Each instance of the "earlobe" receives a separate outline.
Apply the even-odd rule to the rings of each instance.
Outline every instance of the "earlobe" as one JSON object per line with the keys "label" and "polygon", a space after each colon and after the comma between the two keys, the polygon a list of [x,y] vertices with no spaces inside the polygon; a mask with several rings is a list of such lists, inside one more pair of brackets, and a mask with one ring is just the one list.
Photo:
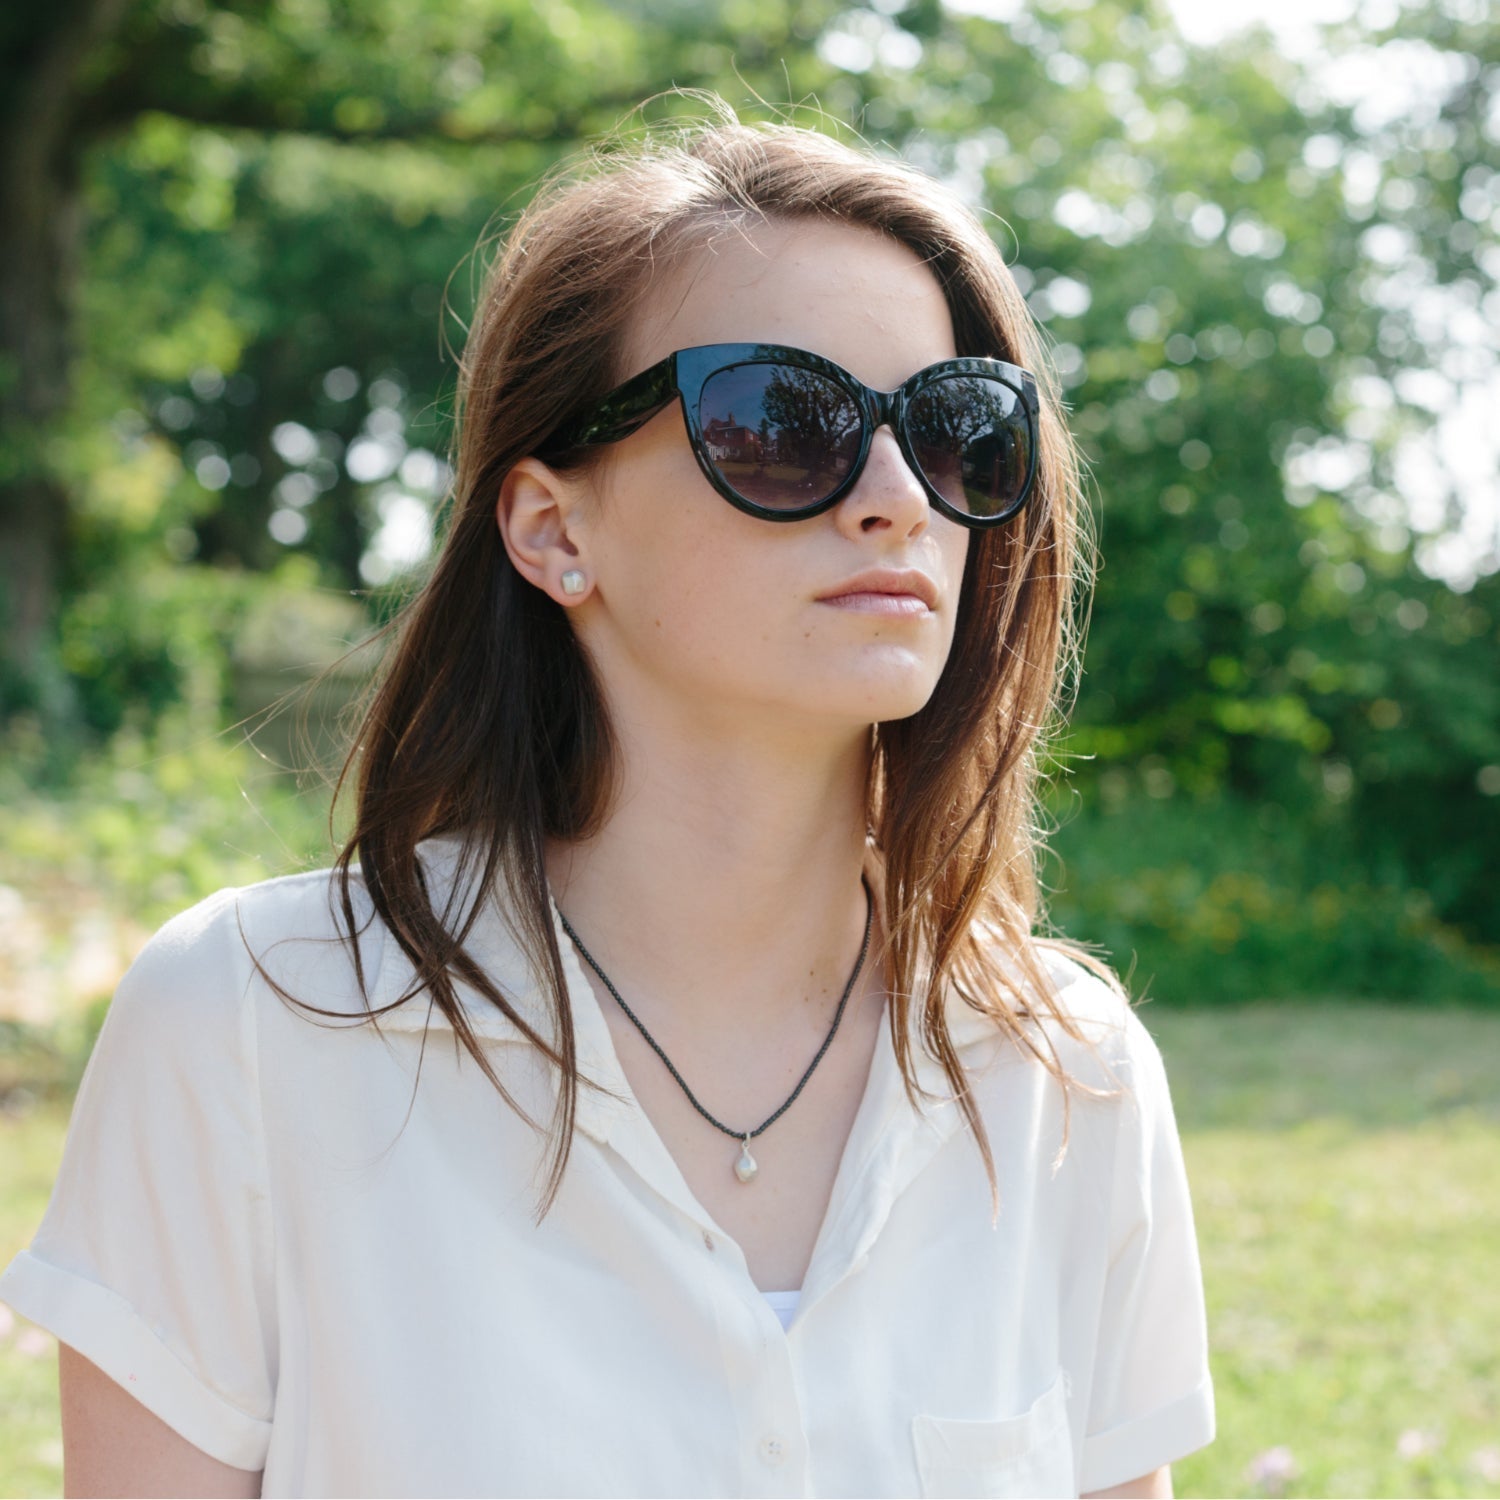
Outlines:
{"label": "earlobe", "polygon": [[513,565],[524,578],[560,602],[575,602],[587,587],[586,559],[574,540],[581,527],[574,485],[539,460],[529,456],[518,461],[502,480],[496,506],[496,522]]}

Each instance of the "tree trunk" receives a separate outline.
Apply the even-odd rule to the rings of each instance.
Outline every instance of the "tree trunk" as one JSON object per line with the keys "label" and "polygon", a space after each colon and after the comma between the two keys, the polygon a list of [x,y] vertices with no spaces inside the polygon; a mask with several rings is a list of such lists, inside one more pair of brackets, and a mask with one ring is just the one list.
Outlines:
{"label": "tree trunk", "polygon": [[75,130],[85,92],[85,66],[118,29],[131,0],[74,0],[73,4],[30,7],[10,22],[8,42],[0,67],[0,145],[0,675],[0,709],[32,698],[54,609],[68,531],[68,496],[50,471],[46,451],[49,431],[69,404],[72,350],[71,321],[82,230],[79,172],[81,144]]}

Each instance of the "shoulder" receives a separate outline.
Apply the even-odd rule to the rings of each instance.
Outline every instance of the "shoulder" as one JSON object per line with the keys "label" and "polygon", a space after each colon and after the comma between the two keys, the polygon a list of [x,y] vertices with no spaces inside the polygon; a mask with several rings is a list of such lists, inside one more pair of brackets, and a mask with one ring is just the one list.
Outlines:
{"label": "shoulder", "polygon": [[1121,1084],[1136,1110],[1146,1098],[1155,1102],[1167,1093],[1164,1061],[1156,1040],[1116,976],[1107,979],[1063,949],[1044,944],[1045,959],[1056,982],[1059,1009],[1076,1023],[1085,1040],[1086,1054],[1076,1042],[1073,1054],[1084,1074],[1097,1074],[1087,1080],[1111,1088]]}
{"label": "shoulder", "polygon": [[1049,991],[1039,996],[1035,982],[1015,959],[991,947],[990,957],[998,960],[1005,975],[1010,1003],[1017,1009],[1019,1033],[1009,1038],[1018,1049],[1035,1057],[1035,1047],[1045,1056],[1055,1056],[1066,1072],[1092,1086],[1108,1090],[1133,1081],[1130,1075],[1161,1065],[1156,1044],[1119,979],[1106,965],[1089,963],[1072,944],[1051,939],[1035,939],[1032,952],[1046,979]]}
{"label": "shoulder", "polygon": [[1053,985],[1058,1010],[1113,1056],[1122,1056],[1151,1038],[1121,981],[1105,964],[1096,968],[1082,960],[1070,946],[1061,946],[1049,939],[1038,943],[1039,957]]}
{"label": "shoulder", "polygon": [[[255,990],[274,988],[269,980],[322,1005],[337,1005],[337,997],[351,986],[358,995],[336,870],[318,869],[217,891],[166,921],[148,940],[118,985],[110,1010],[128,1012],[150,1026],[203,1028],[214,1012],[239,1012]],[[357,868],[351,870],[348,895],[368,983],[377,974],[383,950],[382,933]]]}

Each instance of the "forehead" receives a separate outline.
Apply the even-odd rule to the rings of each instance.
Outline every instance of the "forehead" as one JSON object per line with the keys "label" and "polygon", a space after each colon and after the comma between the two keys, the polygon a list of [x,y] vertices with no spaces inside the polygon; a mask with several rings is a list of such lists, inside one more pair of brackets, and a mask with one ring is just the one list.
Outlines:
{"label": "forehead", "polygon": [[833,359],[872,387],[891,389],[921,367],[956,356],[951,318],[938,279],[910,248],[873,230],[816,220],[724,226],[710,241],[664,263],[626,337],[624,374],[635,373],[675,350],[700,344],[761,341],[793,345]]}

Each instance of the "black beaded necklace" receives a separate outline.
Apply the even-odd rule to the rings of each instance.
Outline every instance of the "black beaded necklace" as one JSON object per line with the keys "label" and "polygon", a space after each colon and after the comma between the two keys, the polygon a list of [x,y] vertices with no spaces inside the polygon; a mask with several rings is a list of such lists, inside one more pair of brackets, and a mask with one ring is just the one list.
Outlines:
{"label": "black beaded necklace", "polygon": [[862,872],[861,881],[867,900],[867,913],[864,939],[859,958],[846,986],[823,1044],[791,1094],[777,1110],[752,1131],[740,1131],[723,1124],[704,1108],[660,1046],[626,1003],[602,969],[589,953],[560,909],[558,914],[563,926],[580,952],[604,983],[627,1016],[665,1064],[696,1110],[720,1131],[742,1142],[742,1151],[733,1169],[740,1183],[748,1184],[757,1176],[759,1168],[749,1150],[749,1141],[764,1131],[782,1115],[798,1097],[831,1044],[868,951],[873,919],[873,898],[867,878]]}

